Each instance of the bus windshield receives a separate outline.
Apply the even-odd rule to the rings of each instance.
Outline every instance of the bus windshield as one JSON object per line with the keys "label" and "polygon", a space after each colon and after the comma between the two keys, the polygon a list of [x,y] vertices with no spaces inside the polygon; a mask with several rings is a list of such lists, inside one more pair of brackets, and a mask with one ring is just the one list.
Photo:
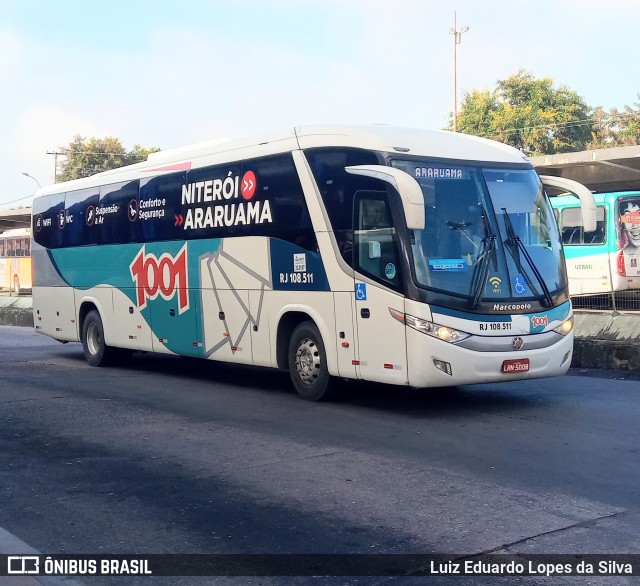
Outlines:
{"label": "bus windshield", "polygon": [[420,286],[469,299],[471,309],[477,307],[481,301],[490,302],[509,299],[536,300],[546,306],[552,305],[552,295],[566,287],[559,233],[550,205],[538,176],[533,169],[480,167],[413,159],[392,161],[392,165],[402,169],[416,179],[422,188],[425,200],[425,229],[413,231],[411,241],[415,279]]}

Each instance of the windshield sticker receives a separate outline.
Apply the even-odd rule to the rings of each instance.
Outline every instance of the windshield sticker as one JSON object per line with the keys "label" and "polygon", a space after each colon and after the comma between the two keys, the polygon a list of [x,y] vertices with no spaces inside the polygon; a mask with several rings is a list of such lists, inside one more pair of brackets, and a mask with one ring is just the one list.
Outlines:
{"label": "windshield sticker", "polygon": [[385,275],[388,279],[393,280],[396,275],[396,268],[394,264],[392,263],[388,263],[385,267]]}
{"label": "windshield sticker", "polygon": [[512,288],[514,292],[519,295],[523,295],[528,294],[528,290],[523,276],[519,274],[514,277],[512,283]]}
{"label": "windshield sticker", "polygon": [[462,272],[467,271],[468,269],[466,262],[464,258],[458,259],[431,259],[428,261],[429,267],[432,271],[439,271]]}
{"label": "windshield sticker", "polygon": [[499,294],[502,292],[501,287],[502,280],[497,276],[493,276],[488,279],[488,280],[492,287],[492,292],[495,294]]}

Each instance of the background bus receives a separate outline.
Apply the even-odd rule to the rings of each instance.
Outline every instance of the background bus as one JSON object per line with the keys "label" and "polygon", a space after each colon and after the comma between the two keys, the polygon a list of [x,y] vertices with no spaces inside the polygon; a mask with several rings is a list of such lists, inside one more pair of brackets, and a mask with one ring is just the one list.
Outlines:
{"label": "background bus", "polygon": [[31,255],[31,230],[27,228],[9,229],[0,235],[0,290],[10,290],[12,295],[18,295],[23,292],[32,290]]}
{"label": "background bus", "polygon": [[[559,375],[570,367],[573,346],[572,315],[559,231],[540,178],[522,152],[499,143],[454,133],[387,127],[340,127],[304,127],[243,141],[205,145],[151,154],[146,162],[41,189],[33,203],[34,321],[37,331],[63,341],[82,341],[87,362],[98,367],[135,349],[287,369],[298,393],[307,400],[327,398],[334,376],[425,388]],[[592,202],[591,193],[579,184],[576,192]],[[555,178],[562,187],[574,183]]]}
{"label": "background bus", "polygon": [[604,293],[640,290],[640,191],[624,192],[598,193],[593,195],[596,204],[597,224],[595,231],[586,231],[583,227],[579,201],[575,197],[568,195],[551,198],[561,233],[568,272],[570,292],[572,296],[600,294]]}

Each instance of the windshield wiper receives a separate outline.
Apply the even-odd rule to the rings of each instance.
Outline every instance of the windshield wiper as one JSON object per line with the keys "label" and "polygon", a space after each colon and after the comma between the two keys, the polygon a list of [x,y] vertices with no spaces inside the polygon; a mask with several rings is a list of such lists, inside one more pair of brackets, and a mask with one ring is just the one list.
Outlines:
{"label": "windshield wiper", "polygon": [[545,304],[548,308],[553,306],[553,298],[544,279],[527,250],[524,244],[514,229],[508,212],[506,208],[501,208],[504,216],[504,220],[507,233],[508,239],[505,243],[516,263],[518,269],[531,287],[531,282],[523,268],[520,258],[519,252],[521,252],[525,258],[538,282],[542,290]]}
{"label": "windshield wiper", "polygon": [[493,260],[495,269],[497,270],[496,247],[496,238],[485,215],[484,217],[484,225],[486,237],[482,239],[482,249],[477,258],[472,276],[471,285],[472,298],[469,305],[471,309],[476,309],[480,302],[487,280],[491,258]]}

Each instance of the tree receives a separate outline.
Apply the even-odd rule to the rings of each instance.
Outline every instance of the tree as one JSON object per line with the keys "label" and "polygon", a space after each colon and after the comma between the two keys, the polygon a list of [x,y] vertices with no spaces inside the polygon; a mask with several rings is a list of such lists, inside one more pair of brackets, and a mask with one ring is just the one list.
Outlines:
{"label": "tree", "polygon": [[61,164],[61,169],[57,175],[57,181],[66,181],[92,175],[104,171],[120,167],[145,160],[150,153],[160,151],[157,147],[146,148],[136,144],[132,150],[127,152],[118,138],[111,137],[101,138],[93,137],[86,139],[77,134],[67,147],[62,147],[59,151],[67,157]]}
{"label": "tree", "polygon": [[[621,146],[631,146],[640,144],[640,103],[637,102],[633,107],[627,105],[621,113],[614,107],[608,113],[600,106],[596,108],[594,112],[595,124],[591,142],[589,143],[588,148],[594,149],[599,148],[605,148]],[[638,97],[640,100],[640,93]]]}
{"label": "tree", "polygon": [[593,123],[591,110],[579,95],[565,86],[555,87],[552,78],[534,79],[530,73],[521,70],[516,74],[497,83],[496,89],[466,93],[457,121],[457,131],[498,140],[518,148],[528,155],[550,154],[583,150],[592,138]]}
{"label": "tree", "polygon": [[[633,107],[625,106],[625,110],[621,117],[621,137],[624,145],[635,145],[640,144],[640,102],[636,102]],[[640,99],[640,94],[638,94],[636,98]]]}

